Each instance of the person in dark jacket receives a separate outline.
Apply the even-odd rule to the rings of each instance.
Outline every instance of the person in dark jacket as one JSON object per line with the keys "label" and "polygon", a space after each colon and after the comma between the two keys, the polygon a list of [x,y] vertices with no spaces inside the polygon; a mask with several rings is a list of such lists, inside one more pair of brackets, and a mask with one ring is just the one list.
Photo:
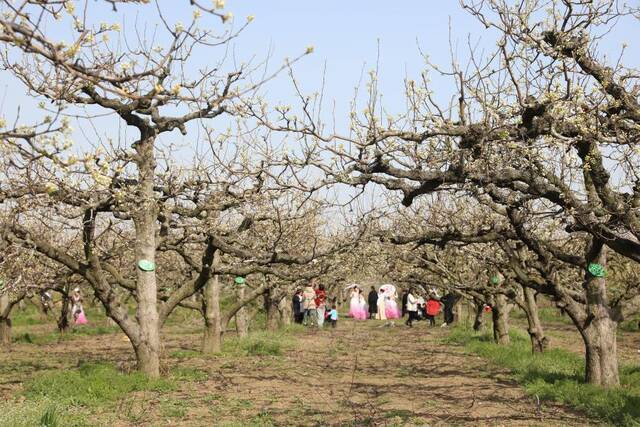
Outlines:
{"label": "person in dark jacket", "polygon": [[295,323],[301,324],[303,320],[304,313],[302,301],[302,291],[299,289],[297,289],[292,298],[292,309]]}
{"label": "person in dark jacket", "polygon": [[452,293],[449,293],[442,297],[440,301],[444,306],[444,320],[443,327],[451,324],[454,320],[453,308],[457,302],[461,297]]}
{"label": "person in dark jacket", "polygon": [[373,285],[372,287],[371,285],[371,289],[368,295],[368,303],[369,319],[374,319],[378,309],[377,307],[378,297],[378,293]]}
{"label": "person in dark jacket", "polygon": [[410,292],[410,291],[405,290],[402,295],[402,317],[403,317],[407,314],[407,310],[408,296]]}

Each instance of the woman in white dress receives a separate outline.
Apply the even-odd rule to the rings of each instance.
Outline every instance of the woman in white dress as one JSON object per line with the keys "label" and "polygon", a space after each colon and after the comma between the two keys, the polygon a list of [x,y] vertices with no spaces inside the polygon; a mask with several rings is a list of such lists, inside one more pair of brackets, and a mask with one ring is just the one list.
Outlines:
{"label": "woman in white dress", "polygon": [[385,302],[385,298],[384,289],[380,288],[377,303],[378,310],[376,314],[376,319],[381,320],[387,320],[385,309],[386,305]]}

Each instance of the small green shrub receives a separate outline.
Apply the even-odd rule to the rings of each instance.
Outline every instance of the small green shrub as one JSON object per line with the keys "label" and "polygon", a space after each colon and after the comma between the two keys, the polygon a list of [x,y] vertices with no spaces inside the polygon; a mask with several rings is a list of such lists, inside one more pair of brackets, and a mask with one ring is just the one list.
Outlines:
{"label": "small green shrub", "polygon": [[626,332],[639,332],[640,330],[640,317],[639,317],[637,318],[636,318],[624,321],[619,325],[619,329]]}
{"label": "small green shrub", "polygon": [[257,339],[249,341],[243,347],[246,351],[248,355],[259,356],[268,356],[266,355],[280,356],[282,353],[281,343],[278,341],[271,341],[264,339]]}
{"label": "small green shrub", "polygon": [[27,333],[22,333],[24,334],[20,334],[13,337],[13,342],[16,343],[21,343],[32,344],[34,343],[34,339],[31,334]]}

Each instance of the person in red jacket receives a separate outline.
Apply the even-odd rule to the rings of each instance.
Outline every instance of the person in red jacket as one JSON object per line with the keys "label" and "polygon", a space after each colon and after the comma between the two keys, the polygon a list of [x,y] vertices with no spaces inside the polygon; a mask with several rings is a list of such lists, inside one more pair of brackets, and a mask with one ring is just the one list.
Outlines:
{"label": "person in red jacket", "polygon": [[440,311],[442,306],[441,302],[437,300],[433,294],[430,294],[428,299],[426,303],[426,317],[428,320],[430,326],[435,326],[435,317]]}

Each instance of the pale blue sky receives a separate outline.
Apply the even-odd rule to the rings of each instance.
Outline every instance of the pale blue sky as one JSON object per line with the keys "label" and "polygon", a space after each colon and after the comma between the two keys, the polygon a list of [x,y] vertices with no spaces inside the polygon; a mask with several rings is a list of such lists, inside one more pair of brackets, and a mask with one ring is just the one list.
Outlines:
{"label": "pale blue sky", "polygon": [[[395,112],[403,110],[403,78],[417,78],[423,68],[423,60],[418,51],[418,43],[433,62],[446,66],[449,62],[449,22],[452,26],[453,42],[458,44],[460,62],[465,63],[467,36],[475,43],[480,40],[478,51],[485,46],[490,50],[495,47],[495,34],[487,30],[460,7],[457,0],[401,0],[396,1],[356,0],[295,1],[291,0],[227,0],[226,10],[234,12],[237,27],[249,15],[255,15],[255,20],[233,44],[239,58],[245,59],[255,55],[262,58],[272,49],[271,65],[276,66],[286,57],[295,57],[312,44],[316,51],[295,65],[295,72],[305,91],[312,92],[320,87],[323,68],[326,62],[326,77],[325,100],[336,100],[338,125],[346,125],[349,101],[364,68],[365,72],[375,66],[379,39],[380,47],[380,89],[384,96],[384,105]],[[90,0],[90,6],[98,11],[95,21],[121,22],[127,27],[136,20],[151,27],[158,23],[154,6],[121,6],[121,14],[113,14],[98,2]],[[9,119],[19,104],[24,108],[22,114],[26,119],[35,103],[24,96],[24,89],[5,73],[0,75],[0,93],[5,95],[2,112]],[[603,49],[615,57],[624,38],[630,43],[627,62],[635,66],[639,64],[638,45],[640,30],[636,22],[624,23],[610,39]],[[280,102],[293,103],[293,89],[288,79],[283,77],[269,83],[266,92],[272,105]],[[192,14],[186,0],[162,0],[161,5],[170,20],[188,22]],[[449,82],[432,75],[435,92],[445,99],[452,88]],[[211,25],[222,26],[219,20],[203,20]],[[206,63],[207,57],[197,59]]]}

